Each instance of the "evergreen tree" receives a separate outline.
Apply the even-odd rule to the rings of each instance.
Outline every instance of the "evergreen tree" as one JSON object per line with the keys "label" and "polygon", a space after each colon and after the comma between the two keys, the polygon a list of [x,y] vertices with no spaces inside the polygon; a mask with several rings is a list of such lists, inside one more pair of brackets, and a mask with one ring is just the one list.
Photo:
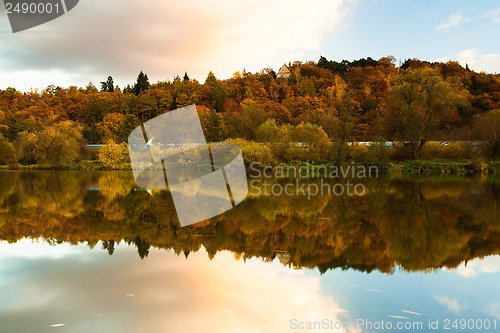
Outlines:
{"label": "evergreen tree", "polygon": [[134,89],[129,85],[131,84],[126,84],[128,85],[124,88],[123,92],[126,93],[133,93],[134,91]]}
{"label": "evergreen tree", "polygon": [[135,94],[138,95],[143,92],[149,89],[150,84],[149,81],[147,74],[145,74],[141,71],[138,76],[136,84],[135,84],[133,89]]}
{"label": "evergreen tree", "polygon": [[211,70],[208,74],[204,84],[206,85],[213,86],[213,87],[217,86],[217,80],[213,72]]}
{"label": "evergreen tree", "polygon": [[112,76],[108,76],[107,81],[103,82],[101,82],[101,91],[106,92],[114,92],[114,82]]}

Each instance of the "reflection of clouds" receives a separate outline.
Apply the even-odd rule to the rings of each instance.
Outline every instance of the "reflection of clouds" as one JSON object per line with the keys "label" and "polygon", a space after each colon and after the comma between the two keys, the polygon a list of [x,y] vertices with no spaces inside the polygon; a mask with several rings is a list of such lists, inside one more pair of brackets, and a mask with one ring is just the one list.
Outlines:
{"label": "reflection of clouds", "polygon": [[88,247],[77,247],[67,243],[62,243],[57,246],[52,246],[43,240],[38,240],[24,238],[10,245],[7,241],[0,241],[0,259],[7,257],[34,259],[41,258],[60,259],[72,255],[77,255],[89,251]]}
{"label": "reflection of clouds", "polygon": [[6,281],[0,280],[0,290],[8,287],[11,292],[11,297],[0,292],[0,321],[7,330],[14,331],[22,323],[28,331],[51,331],[50,325],[64,323],[66,333],[80,330],[122,332],[289,332],[292,317],[303,321],[320,320],[324,318],[343,321],[341,317],[342,311],[332,298],[324,295],[318,276],[308,276],[302,271],[289,270],[278,263],[265,263],[258,260],[238,261],[228,252],[219,253],[213,260],[209,262],[205,250],[189,255],[189,260],[164,251],[152,250],[148,259],[140,261],[133,248],[122,247],[111,258],[103,251],[80,257],[62,258],[58,260],[45,260],[27,261],[17,258],[15,267],[1,274],[12,277]]}
{"label": "reflection of clouds", "polygon": [[440,296],[436,295],[435,298],[441,305],[446,307],[449,311],[453,313],[460,314],[462,310],[468,309],[467,308],[467,304],[465,303],[466,302],[462,303],[457,299],[455,298],[451,298],[447,296]]}
{"label": "reflection of clouds", "polygon": [[467,278],[471,278],[475,277],[480,273],[495,273],[500,271],[500,256],[489,256],[485,258],[473,260],[466,263],[462,263],[461,265],[457,267],[457,272],[458,274]]}
{"label": "reflection of clouds", "polygon": [[[290,319],[295,318],[306,320],[319,320],[323,318],[336,319],[341,311],[331,298],[323,296],[318,277],[305,276],[302,271],[291,271],[279,265],[263,263],[257,260],[244,263],[233,259],[231,254],[223,252],[217,255],[211,263],[207,260],[204,254],[197,253],[188,260],[191,269],[185,270],[187,266],[182,258],[174,265],[167,265],[158,257],[153,259],[153,263],[145,269],[138,267],[135,273],[150,275],[159,290],[164,282],[162,277],[175,275],[176,279],[171,282],[170,291],[163,296],[156,288],[145,288],[137,291],[138,296],[156,302],[155,310],[137,322],[138,332],[157,331],[168,329],[172,331],[187,332],[212,331],[217,332],[288,332]],[[165,314],[165,308],[170,308],[169,312]]]}
{"label": "reflection of clouds", "polygon": [[500,320],[500,302],[491,302],[487,305],[485,313],[488,315],[492,316]]}

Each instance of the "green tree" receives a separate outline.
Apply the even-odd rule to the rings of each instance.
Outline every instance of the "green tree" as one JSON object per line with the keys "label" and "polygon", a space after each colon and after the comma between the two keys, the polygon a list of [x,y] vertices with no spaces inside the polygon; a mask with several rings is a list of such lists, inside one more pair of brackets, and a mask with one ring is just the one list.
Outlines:
{"label": "green tree", "polygon": [[344,162],[345,152],[348,142],[352,140],[353,131],[356,119],[356,115],[359,111],[359,104],[351,98],[349,94],[345,94],[341,99],[341,100],[336,106],[337,116],[334,123],[335,132],[334,139],[334,150],[333,150],[335,162],[336,164],[340,164]]}
{"label": "green tree", "polygon": [[126,114],[125,117],[121,127],[121,130],[119,140],[116,142],[125,142],[127,141],[130,134],[140,123],[139,119],[134,115],[132,114]]}
{"label": "green tree", "polygon": [[0,164],[8,164],[13,162],[15,158],[15,152],[13,144],[10,142],[0,133]]}
{"label": "green tree", "polygon": [[343,79],[336,75],[332,86],[327,89],[326,96],[329,106],[325,113],[321,123],[325,125],[331,134],[334,143],[332,152],[333,158],[336,164],[340,164],[344,162],[345,152],[347,148],[348,142],[352,140],[356,120],[360,110],[360,104],[353,98],[353,94],[347,83]]}
{"label": "green tree", "polygon": [[450,114],[456,114],[458,105],[465,103],[465,98],[458,87],[443,79],[438,70],[427,67],[404,70],[397,76],[395,85],[389,93],[389,105],[386,117],[386,130],[389,138],[402,142],[401,148],[413,158],[418,159],[424,145],[441,126],[443,117]]}
{"label": "green tree", "polygon": [[483,141],[483,145],[484,153],[492,157],[500,157],[500,109],[495,109],[483,114],[475,116],[473,127],[473,132],[477,138]]}
{"label": "green tree", "polygon": [[24,132],[20,134],[19,138],[21,150],[21,155],[30,158],[43,165],[54,167],[60,167],[74,162],[81,157],[81,147],[84,143],[82,132],[82,126],[72,121],[66,120],[46,126],[40,131],[36,133],[30,133]]}
{"label": "green tree", "polygon": [[212,71],[211,70],[208,74],[204,84],[207,85],[215,87],[216,86],[218,82],[217,79]]}
{"label": "green tree", "polygon": [[277,125],[275,119],[267,119],[264,123],[260,125],[256,132],[257,140],[261,142],[269,144],[273,154],[280,160],[286,159],[286,153],[290,146],[292,141],[290,136],[291,128],[290,124]]}
{"label": "green tree", "polygon": [[223,116],[212,109],[211,110],[204,106],[197,106],[198,113],[202,127],[208,142],[215,142],[222,141],[223,137],[224,129]]}
{"label": "green tree", "polygon": [[308,161],[317,161],[326,160],[331,144],[327,134],[320,126],[309,123],[302,123],[291,129],[290,133],[291,139],[293,143],[291,147],[287,149],[288,159],[292,159]]}

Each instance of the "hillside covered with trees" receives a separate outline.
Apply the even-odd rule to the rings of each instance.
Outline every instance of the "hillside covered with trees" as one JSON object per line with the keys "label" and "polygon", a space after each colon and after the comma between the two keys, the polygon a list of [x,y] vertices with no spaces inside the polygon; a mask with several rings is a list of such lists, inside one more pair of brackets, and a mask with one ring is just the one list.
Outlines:
{"label": "hillside covered with trees", "polygon": [[[412,59],[407,60],[398,68],[393,57],[336,62],[321,57],[318,62],[296,62],[288,64],[291,76],[279,79],[274,70],[267,68],[257,73],[237,72],[229,79],[219,80],[210,72],[203,83],[190,79],[188,74],[168,81],[151,84],[146,74],[140,73],[135,83],[121,89],[115,85],[111,76],[97,88],[90,83],[86,88],[49,86],[43,91],[21,92],[12,87],[0,91],[0,164],[17,165],[35,164],[52,167],[69,167],[93,158],[106,168],[113,168],[124,165],[128,159],[126,141],[129,133],[139,124],[169,110],[192,104],[197,106],[208,141],[236,140],[242,147],[248,161],[257,160],[263,163],[297,161],[329,161],[340,163],[347,159],[361,161],[378,162],[390,159],[463,159],[479,157],[494,158],[500,156],[500,75],[474,72],[456,62],[434,63]],[[84,144],[107,143],[109,149],[96,156],[91,156],[83,150]],[[388,149],[375,145],[370,148],[348,144],[360,141],[385,142],[396,141],[395,148]],[[446,147],[429,141],[452,141]]]}

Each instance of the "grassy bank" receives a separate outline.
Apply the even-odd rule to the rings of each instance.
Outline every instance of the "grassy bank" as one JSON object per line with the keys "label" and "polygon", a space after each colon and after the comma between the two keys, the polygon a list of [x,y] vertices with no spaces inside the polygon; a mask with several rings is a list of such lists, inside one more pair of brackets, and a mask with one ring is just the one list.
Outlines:
{"label": "grassy bank", "polygon": [[37,164],[25,165],[18,164],[4,165],[0,165],[0,170],[51,170],[72,171],[70,170],[79,171],[102,171],[125,170],[131,170],[131,165],[128,163],[118,164],[112,167],[105,165],[99,161],[95,160],[86,160],[79,162],[66,165],[54,166]]}
{"label": "grassy bank", "polygon": [[[376,166],[380,175],[391,175],[395,174],[412,175],[437,175],[442,174],[465,175],[479,175],[496,174],[500,173],[500,161],[492,161],[476,159],[470,160],[447,160],[425,161],[412,160],[406,161],[393,161],[380,164]],[[4,165],[0,166],[0,170],[65,170],[88,171],[123,170],[130,170],[130,163],[125,163],[111,167],[103,165],[100,161],[83,161],[69,165],[55,167],[33,164],[35,165]],[[324,170],[330,170],[335,167],[332,163],[314,164],[299,161],[291,163],[279,163],[276,168],[298,168],[314,171],[315,175],[327,176]],[[368,169],[371,165],[366,163],[354,162],[350,163],[346,162],[343,166],[345,167],[354,166],[359,168],[363,166]]]}
{"label": "grassy bank", "polygon": [[471,160],[447,160],[425,161],[412,160],[404,161],[393,161],[375,165],[357,162],[345,163],[341,166],[337,167],[331,163],[319,164],[314,164],[303,162],[287,163],[281,164],[273,171],[280,172],[280,169],[300,170],[301,174],[306,176],[301,178],[308,178],[308,175],[315,175],[312,177],[323,176],[328,177],[328,173],[337,168],[340,175],[342,172],[351,173],[353,168],[356,172],[369,172],[373,173],[372,167],[376,167],[378,175],[461,175],[465,176],[472,175],[481,175],[496,174],[500,173],[500,161],[490,161],[475,159]]}
{"label": "grassy bank", "polygon": [[442,174],[467,175],[483,175],[492,174],[500,172],[500,161],[489,161],[477,159],[465,160],[460,161],[452,160],[426,161],[412,161],[390,162],[387,170],[391,173],[412,174],[427,174],[431,175]]}

